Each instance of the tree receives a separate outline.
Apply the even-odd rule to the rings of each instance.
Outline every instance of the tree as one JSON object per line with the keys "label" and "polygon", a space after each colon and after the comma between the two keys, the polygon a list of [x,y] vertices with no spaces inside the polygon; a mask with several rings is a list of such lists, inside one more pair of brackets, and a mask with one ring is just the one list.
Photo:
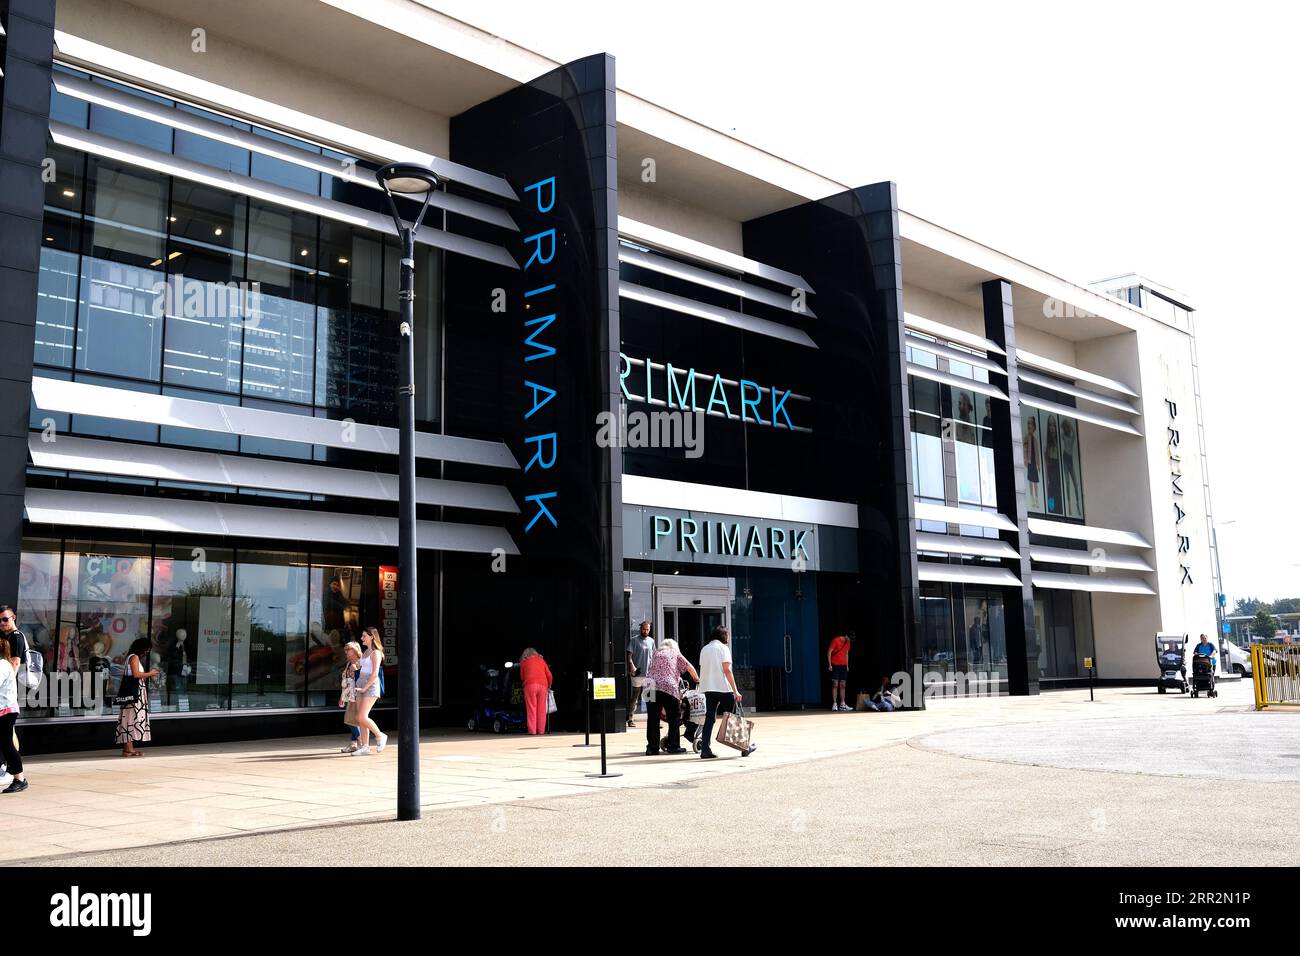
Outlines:
{"label": "tree", "polygon": [[1233,613],[1236,615],[1253,615],[1260,606],[1260,601],[1256,598],[1236,599],[1236,605]]}
{"label": "tree", "polygon": [[1259,607],[1251,623],[1251,632],[1255,637],[1265,640],[1271,640],[1280,627],[1280,622],[1269,612],[1269,606],[1265,604]]}

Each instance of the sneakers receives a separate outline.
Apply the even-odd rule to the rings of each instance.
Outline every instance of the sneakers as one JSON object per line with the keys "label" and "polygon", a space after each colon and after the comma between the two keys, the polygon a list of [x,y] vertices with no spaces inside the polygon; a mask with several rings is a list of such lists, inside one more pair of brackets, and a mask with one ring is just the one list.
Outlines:
{"label": "sneakers", "polygon": [[747,757],[757,750],[757,746],[751,744],[748,750],[747,750],[740,755],[743,757]]}
{"label": "sneakers", "polygon": [[358,749],[359,745],[358,741],[353,741],[347,746],[339,749],[342,754],[350,754],[354,752]]}
{"label": "sneakers", "polygon": [[384,734],[380,734],[376,749],[376,752],[382,752],[385,748],[388,741],[388,735]]}
{"label": "sneakers", "polygon": [[25,791],[29,785],[26,780],[19,780],[15,778],[1,793],[19,793]]}
{"label": "sneakers", "polygon": [[700,755],[701,759],[716,759],[717,755],[709,751],[702,751]]}
{"label": "sneakers", "polygon": [[361,756],[370,754],[370,750],[369,746],[360,746],[348,754],[351,756]]}

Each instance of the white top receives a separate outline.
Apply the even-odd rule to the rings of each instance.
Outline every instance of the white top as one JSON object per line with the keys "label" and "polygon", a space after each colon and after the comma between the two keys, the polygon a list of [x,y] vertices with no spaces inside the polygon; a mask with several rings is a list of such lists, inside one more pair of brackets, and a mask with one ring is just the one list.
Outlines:
{"label": "white top", "polygon": [[16,674],[8,659],[0,659],[0,711],[5,711],[12,708],[16,710],[19,706],[18,691],[16,680]]}
{"label": "white top", "polygon": [[707,644],[701,652],[700,689],[706,692],[732,693],[732,689],[723,670],[723,663],[730,664],[732,659],[729,645],[715,639]]}

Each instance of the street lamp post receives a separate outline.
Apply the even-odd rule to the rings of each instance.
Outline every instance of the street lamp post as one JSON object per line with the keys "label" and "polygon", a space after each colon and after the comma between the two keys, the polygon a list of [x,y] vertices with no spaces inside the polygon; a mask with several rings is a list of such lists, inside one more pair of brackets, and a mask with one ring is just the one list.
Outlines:
{"label": "street lamp post", "polygon": [[[431,169],[414,163],[391,163],[376,172],[376,177],[385,192],[398,233],[401,251],[399,299],[400,339],[397,394],[399,445],[399,731],[398,754],[398,820],[415,820],[421,817],[419,750],[419,710],[416,513],[414,435],[415,407],[414,342],[414,239],[440,180]],[[403,221],[393,195],[424,196],[420,212],[410,224]]]}

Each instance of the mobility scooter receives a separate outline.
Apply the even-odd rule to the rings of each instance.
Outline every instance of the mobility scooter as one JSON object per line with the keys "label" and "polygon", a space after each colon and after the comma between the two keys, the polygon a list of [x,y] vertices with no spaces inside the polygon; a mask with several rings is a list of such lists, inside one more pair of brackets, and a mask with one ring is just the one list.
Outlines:
{"label": "mobility scooter", "polygon": [[1163,695],[1169,688],[1175,688],[1181,693],[1187,692],[1188,688],[1186,677],[1185,656],[1186,635],[1179,635],[1162,633],[1155,636],[1156,658],[1160,676],[1158,680],[1158,692]]}

